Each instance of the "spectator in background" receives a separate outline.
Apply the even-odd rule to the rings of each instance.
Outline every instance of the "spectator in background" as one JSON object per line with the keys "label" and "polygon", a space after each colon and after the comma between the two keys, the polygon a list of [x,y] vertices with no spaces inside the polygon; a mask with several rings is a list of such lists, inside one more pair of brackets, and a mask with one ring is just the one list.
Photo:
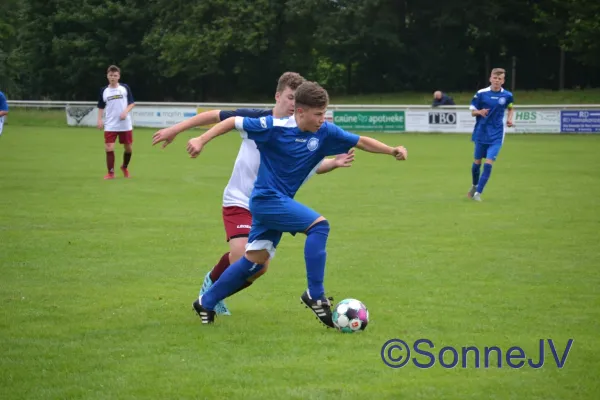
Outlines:
{"label": "spectator in background", "polygon": [[455,105],[454,101],[451,97],[444,93],[440,91],[435,91],[433,96],[433,100],[432,107],[442,106],[447,105]]}
{"label": "spectator in background", "polygon": [[8,107],[7,100],[3,92],[0,91],[0,135],[2,134],[3,126],[5,118],[6,117],[4,116],[8,114]]}

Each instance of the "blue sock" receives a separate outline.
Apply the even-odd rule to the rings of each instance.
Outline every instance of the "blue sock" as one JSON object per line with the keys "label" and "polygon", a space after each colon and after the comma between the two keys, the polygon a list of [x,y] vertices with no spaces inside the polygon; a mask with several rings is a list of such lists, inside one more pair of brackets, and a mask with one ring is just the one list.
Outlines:
{"label": "blue sock", "polygon": [[309,295],[314,299],[324,298],[325,291],[323,283],[324,279],[326,259],[326,245],[330,228],[328,221],[324,220],[312,226],[307,232],[307,236],[304,249]]}
{"label": "blue sock", "polygon": [[472,163],[472,183],[473,185],[477,185],[479,181],[480,177],[480,172],[481,164]]}
{"label": "blue sock", "polygon": [[209,310],[213,310],[217,303],[232,294],[245,284],[248,278],[259,272],[264,266],[249,261],[246,257],[242,257],[241,259],[230,265],[208,291],[203,294],[201,299],[201,303],[203,307]]}
{"label": "blue sock", "polygon": [[484,166],[484,170],[479,181],[477,188],[477,192],[482,193],[488,180],[490,177],[492,170],[492,164],[485,163]]}

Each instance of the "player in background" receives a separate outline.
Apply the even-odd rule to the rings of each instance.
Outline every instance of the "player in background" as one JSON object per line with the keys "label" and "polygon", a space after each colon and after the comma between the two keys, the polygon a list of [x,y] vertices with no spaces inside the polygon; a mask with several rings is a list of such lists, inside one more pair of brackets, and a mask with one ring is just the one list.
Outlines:
{"label": "player in background", "polygon": [[250,202],[250,209],[253,219],[245,255],[226,270],[217,282],[193,303],[193,307],[204,325],[214,322],[216,304],[237,291],[249,279],[262,271],[267,261],[275,255],[276,248],[284,232],[306,234],[304,254],[305,259],[308,288],[301,296],[301,300],[325,326],[333,327],[330,297],[325,296],[324,279],[326,259],[326,243],[329,235],[330,227],[326,218],[310,208],[294,200],[294,196],[305,181],[318,167],[325,157],[346,152],[355,147],[365,151],[390,155],[399,160],[407,159],[406,149],[401,146],[393,148],[369,137],[359,136],[345,131],[333,124],[324,121],[329,99],[326,90],[313,82],[304,82],[296,91],[295,113],[293,117],[278,119],[270,116],[257,118],[238,117],[225,119],[202,135],[189,141],[187,149],[191,157],[196,158],[211,140],[236,128],[243,137],[254,140],[260,153],[260,167]]}
{"label": "player in background", "polygon": [[[225,270],[244,255],[252,220],[252,216],[249,210],[250,197],[258,172],[260,161],[260,156],[255,142],[249,139],[243,139],[230,179],[223,192],[222,213],[227,242],[229,243],[229,251],[222,255],[216,265],[206,274],[199,295],[201,295],[216,282]],[[299,74],[294,72],[285,72],[278,80],[275,95],[275,105],[273,109],[239,109],[230,111],[214,110],[204,112],[171,127],[159,130],[153,136],[153,145],[163,142],[163,148],[170,144],[179,133],[194,127],[214,124],[233,116],[258,118],[271,115],[275,118],[285,118],[294,114],[295,92],[299,85],[304,82],[304,78]],[[354,153],[338,155],[335,159],[324,160],[317,171],[318,175],[340,167],[349,167],[354,159]],[[220,302],[215,307],[216,313],[228,315],[231,314],[224,302]],[[242,286],[240,290],[250,286],[255,279],[266,272],[268,264],[260,273],[254,276]]]}
{"label": "player in background", "polygon": [[114,149],[117,135],[119,139],[119,143],[124,145],[124,149],[123,162],[120,168],[126,179],[130,176],[128,169],[132,154],[133,132],[132,120],[129,112],[134,108],[135,104],[132,92],[128,85],[119,83],[120,77],[120,69],[114,65],[110,65],[107,71],[107,77],[109,84],[101,89],[97,105],[98,111],[97,127],[104,130],[106,161],[108,172],[103,179],[114,179],[114,166],[115,160]]}
{"label": "player in background", "polygon": [[6,97],[2,91],[0,91],[0,137],[2,133],[5,117],[8,113],[9,109]]}
{"label": "player in background", "polygon": [[[493,162],[495,162],[503,144],[505,134],[504,121],[505,110],[508,109],[507,122],[508,127],[513,127],[513,94],[502,87],[505,79],[505,70],[501,68],[495,68],[491,71],[489,87],[479,90],[472,99],[470,107],[472,116],[476,117],[476,123],[471,137],[474,144],[474,160],[472,166],[472,187],[466,195],[476,201],[481,201],[481,195],[491,175]],[[483,173],[480,178],[481,163],[484,158],[486,159]]]}

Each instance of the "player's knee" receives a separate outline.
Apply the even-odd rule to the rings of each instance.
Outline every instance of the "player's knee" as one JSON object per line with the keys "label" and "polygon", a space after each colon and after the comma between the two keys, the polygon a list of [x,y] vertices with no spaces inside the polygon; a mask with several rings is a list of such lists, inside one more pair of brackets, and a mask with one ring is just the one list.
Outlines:
{"label": "player's knee", "polygon": [[479,166],[482,162],[482,159],[475,159],[474,162],[475,164],[479,164]]}
{"label": "player's knee", "polygon": [[132,152],[132,144],[125,144],[124,146],[125,152],[130,153]]}
{"label": "player's knee", "polygon": [[254,282],[257,279],[259,278],[267,272],[269,264],[269,260],[266,261],[266,262],[262,264],[263,266],[263,268],[257,273],[247,280],[250,282]]}
{"label": "player's knee", "polygon": [[250,250],[246,251],[245,256],[248,260],[254,263],[263,265],[264,264],[269,260],[270,256],[269,252],[265,249],[260,249],[262,250]]}
{"label": "player's knee", "polygon": [[243,257],[246,251],[247,237],[240,237],[238,238],[231,239],[229,243],[230,247],[230,252],[229,259],[231,264]]}
{"label": "player's knee", "polygon": [[318,233],[328,235],[330,231],[330,225],[328,221],[323,217],[319,217],[323,219],[319,219],[308,228],[306,232],[307,234]]}
{"label": "player's knee", "polygon": [[105,151],[108,152],[114,151],[114,143],[109,143],[105,144]]}

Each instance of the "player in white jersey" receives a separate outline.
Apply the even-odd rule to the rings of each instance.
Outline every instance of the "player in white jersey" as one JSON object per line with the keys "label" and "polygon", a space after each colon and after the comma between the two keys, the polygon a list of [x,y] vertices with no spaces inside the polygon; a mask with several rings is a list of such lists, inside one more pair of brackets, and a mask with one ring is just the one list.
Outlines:
{"label": "player in white jersey", "polygon": [[7,100],[3,92],[0,91],[0,135],[2,134],[5,117],[8,113],[9,110]]}
{"label": "player in white jersey", "polygon": [[[200,293],[204,293],[221,275],[229,266],[244,255],[252,222],[252,218],[249,208],[249,200],[257,176],[260,163],[260,155],[254,141],[244,138],[235,162],[232,174],[223,194],[223,221],[230,250],[221,257],[219,261],[205,277]],[[277,118],[284,118],[293,115],[295,104],[295,92],[298,86],[306,80],[298,74],[293,72],[286,72],[279,78],[275,96],[275,105],[273,109],[240,109],[229,111],[213,110],[204,112],[171,127],[159,130],[153,136],[153,145],[163,142],[163,148],[172,142],[179,133],[194,127],[217,123],[232,116],[255,117],[271,115]],[[342,154],[330,159],[325,159],[317,169],[316,174],[325,173],[339,167],[349,167],[355,158],[352,151],[347,154]],[[221,301],[215,309],[219,314],[230,314],[227,308]],[[266,267],[260,274],[252,277],[252,281],[266,272]],[[253,282],[247,282],[243,289],[249,286]]]}
{"label": "player in white jersey", "polygon": [[109,84],[101,89],[97,105],[98,111],[97,127],[104,130],[106,160],[108,172],[104,179],[114,179],[114,149],[117,135],[119,139],[119,143],[124,145],[123,163],[120,168],[126,178],[129,178],[128,166],[132,156],[133,130],[132,121],[129,112],[134,108],[135,104],[132,92],[128,85],[119,83],[120,75],[120,69],[114,65],[110,65],[107,71],[107,77]]}

